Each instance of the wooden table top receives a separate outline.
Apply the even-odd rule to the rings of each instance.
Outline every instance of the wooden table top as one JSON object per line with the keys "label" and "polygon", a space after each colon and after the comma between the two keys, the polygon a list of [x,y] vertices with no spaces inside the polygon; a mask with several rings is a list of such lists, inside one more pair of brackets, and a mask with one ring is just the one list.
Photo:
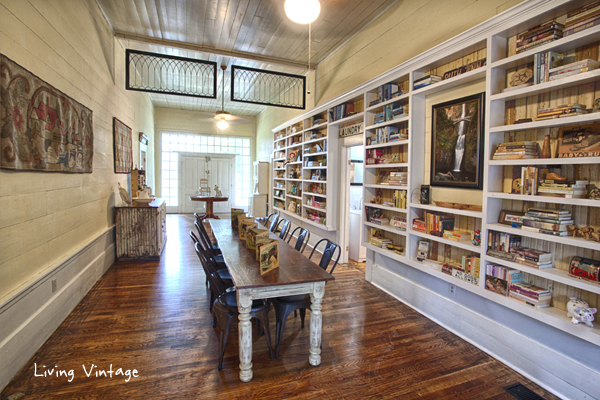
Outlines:
{"label": "wooden table top", "polygon": [[[279,267],[261,276],[258,262],[255,257],[255,252],[247,249],[245,241],[241,241],[237,232],[232,231],[230,218],[220,220],[210,220],[211,226],[235,285],[238,289],[247,288],[327,281],[335,280],[334,277],[305,256],[301,254],[274,234],[270,233],[270,238],[279,240]],[[315,256],[314,261],[319,259]]]}
{"label": "wooden table top", "polygon": [[223,197],[203,196],[190,196],[190,200],[193,201],[210,201],[214,202],[227,201],[228,199],[228,197]]}

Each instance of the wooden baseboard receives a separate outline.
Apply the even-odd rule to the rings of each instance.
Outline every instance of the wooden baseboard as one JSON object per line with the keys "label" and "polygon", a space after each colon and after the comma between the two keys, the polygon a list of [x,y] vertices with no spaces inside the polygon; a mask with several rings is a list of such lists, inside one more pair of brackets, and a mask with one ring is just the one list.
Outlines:
{"label": "wooden baseboard", "polygon": [[[567,399],[597,399],[600,392],[600,371],[594,369],[580,363],[562,352],[568,348],[576,348],[578,339],[548,327],[547,335],[556,337],[556,348],[549,347],[547,343],[540,343],[533,337],[520,333],[517,326],[499,322],[490,316],[492,314],[496,316],[500,313],[517,314],[513,310],[496,308],[501,306],[471,293],[467,293],[478,298],[480,309],[488,309],[489,314],[482,314],[465,305],[465,299],[451,300],[421,282],[416,282],[396,272],[374,263],[372,267],[372,284],[433,321],[447,329],[559,397]],[[514,319],[514,324],[523,324],[524,315],[508,316]],[[425,281],[440,280],[426,275]],[[537,321],[532,320],[532,324],[543,324]],[[483,307],[480,302],[490,302]],[[412,269],[411,273],[421,273]]]}
{"label": "wooden baseboard", "polygon": [[[0,391],[4,388],[10,381],[26,364],[40,347],[52,334],[114,262],[115,258],[115,243],[114,226],[102,233],[30,284],[20,290],[0,307],[0,353],[3,361],[0,365]],[[52,281],[56,281],[56,291],[52,291]]]}

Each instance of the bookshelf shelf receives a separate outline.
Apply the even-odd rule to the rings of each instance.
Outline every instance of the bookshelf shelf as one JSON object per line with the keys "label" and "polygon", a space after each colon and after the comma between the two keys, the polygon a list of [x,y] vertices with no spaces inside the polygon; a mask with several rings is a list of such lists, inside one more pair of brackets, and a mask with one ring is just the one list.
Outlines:
{"label": "bookshelf shelf", "polygon": [[380,128],[397,124],[409,122],[409,116],[405,116],[405,117],[394,119],[369,126],[364,129],[369,130],[371,130]]}
{"label": "bookshelf shelf", "polygon": [[537,84],[520,89],[516,89],[508,92],[490,95],[490,101],[505,101],[517,99],[538,94],[546,93],[558,89],[564,89],[589,83],[596,81],[600,76],[600,70],[593,70],[595,71],[586,72],[570,76],[557,80]]}
{"label": "bookshelf shelf", "polygon": [[399,261],[403,263],[407,263],[408,259],[403,255],[398,254],[393,251],[381,248],[373,245],[369,242],[363,242],[362,245],[368,249],[378,253],[384,255],[397,261]]}
{"label": "bookshelf shelf", "polygon": [[363,166],[366,168],[406,168],[410,165],[407,163],[392,163],[390,164],[370,164]]}
{"label": "bookshelf shelf", "polygon": [[399,141],[389,142],[372,145],[366,146],[365,147],[366,150],[381,148],[393,146],[406,145],[409,143],[409,140],[401,140]]}
{"label": "bookshelf shelf", "polygon": [[389,225],[379,225],[364,221],[363,224],[366,226],[374,228],[379,229],[395,234],[403,236],[407,236],[407,232],[395,228]]}
{"label": "bookshelf shelf", "polygon": [[342,125],[360,120],[364,118],[364,112],[360,112],[329,123],[329,126],[335,126]]}
{"label": "bookshelf shelf", "polygon": [[491,263],[497,264],[532,274],[538,276],[552,280],[556,282],[560,282],[570,286],[582,289],[593,293],[600,294],[600,285],[571,276],[567,271],[556,268],[538,269],[521,264],[500,259],[487,255],[486,260]]}
{"label": "bookshelf shelf", "polygon": [[438,82],[433,84],[413,91],[411,95],[416,96],[430,95],[472,82],[483,79],[485,79],[488,68],[487,65],[474,70],[443,81]]}
{"label": "bookshelf shelf", "polygon": [[301,182],[304,180],[300,179],[295,179],[290,178],[286,179],[288,181],[297,182]]}
{"label": "bookshelf shelf", "polygon": [[327,140],[327,137],[322,137],[320,138],[314,139],[307,141],[303,142],[303,144],[309,144],[323,141]]}
{"label": "bookshelf shelf", "polygon": [[326,122],[306,128],[305,129],[303,132],[306,132],[314,130],[318,130],[324,128],[326,128],[328,124],[328,122]]}
{"label": "bookshelf shelf", "polygon": [[327,152],[318,152],[314,153],[304,153],[304,157],[314,156],[327,155]]}
{"label": "bookshelf shelf", "polygon": [[368,203],[364,203],[364,206],[367,207],[376,208],[395,212],[406,213],[407,211],[406,209],[393,207],[383,205]]}
{"label": "bookshelf shelf", "polygon": [[468,210],[464,210],[441,207],[433,205],[426,205],[413,203],[409,205],[413,208],[425,210],[436,211],[450,214],[466,216],[476,218],[482,218],[483,216],[482,212],[472,211]]}
{"label": "bookshelf shelf", "polygon": [[288,193],[286,196],[289,198],[292,198],[302,200],[302,197],[294,195]]}
{"label": "bookshelf shelf", "polygon": [[600,157],[580,157],[578,158],[548,158],[528,159],[506,160],[490,160],[489,163],[490,166],[513,165],[552,165],[575,164],[598,164],[600,161]]}
{"label": "bookshelf shelf", "polygon": [[325,212],[325,210],[317,207],[307,205],[303,205],[303,207],[317,211]]}
{"label": "bookshelf shelf", "polygon": [[380,109],[387,105],[402,101],[409,98],[410,92],[408,92],[385,101],[369,107],[365,109],[365,112],[370,112],[375,110]]}
{"label": "bookshelf shelf", "polygon": [[568,236],[556,236],[534,232],[529,231],[518,228],[514,228],[507,225],[496,223],[492,224],[487,224],[487,229],[491,230],[528,237],[567,245],[599,251],[600,251],[600,242],[589,241],[582,238],[575,238]]}
{"label": "bookshelf shelf", "polygon": [[518,124],[506,125],[491,127],[489,131],[491,133],[499,133],[520,131],[534,129],[539,129],[575,125],[579,125],[597,122],[600,121],[600,113],[592,113],[588,114],[554,119]]}
{"label": "bookshelf shelf", "polygon": [[406,186],[396,186],[392,185],[374,184],[363,184],[363,187],[366,188],[378,188],[385,189],[402,190],[406,190],[409,188]]}
{"label": "bookshelf shelf", "polygon": [[312,167],[308,167],[306,166],[302,169],[309,170],[323,170],[327,169],[327,166]]}
{"label": "bookshelf shelf", "polygon": [[499,192],[488,192],[488,197],[493,198],[511,200],[529,201],[538,202],[558,204],[572,205],[577,206],[596,207],[600,207],[600,200],[594,200],[574,198],[565,198],[545,196],[537,196],[514,194]]}
{"label": "bookshelf shelf", "polygon": [[323,198],[327,198],[327,195],[323,194],[314,193],[310,192],[303,192],[303,195],[307,195],[319,197]]}
{"label": "bookshelf shelf", "polygon": [[432,240],[441,243],[463,249],[477,254],[481,254],[481,246],[475,246],[469,243],[457,242],[433,235],[417,231],[410,229],[409,232],[412,235],[420,237],[424,239]]}

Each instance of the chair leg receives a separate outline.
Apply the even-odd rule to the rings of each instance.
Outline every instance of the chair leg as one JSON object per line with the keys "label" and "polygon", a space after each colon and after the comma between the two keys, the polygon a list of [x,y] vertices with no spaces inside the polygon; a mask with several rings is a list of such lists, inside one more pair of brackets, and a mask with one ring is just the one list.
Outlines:
{"label": "chair leg", "polygon": [[292,310],[288,309],[284,304],[284,306],[278,305],[280,304],[275,303],[276,317],[276,348],[275,357],[279,357],[279,352],[283,334],[284,329],[287,318]]}
{"label": "chair leg", "polygon": [[258,336],[261,336],[262,335],[261,330],[261,326],[260,319],[257,318],[256,320],[257,332]]}
{"label": "chair leg", "polygon": [[265,310],[259,312],[253,315],[257,320],[262,322],[263,330],[264,335],[265,335],[270,354],[270,358],[273,359],[274,355],[273,354],[273,350],[270,332],[270,328],[269,321],[268,312],[265,308]]}
{"label": "chair leg", "polygon": [[220,337],[219,360],[218,370],[222,370],[225,350],[228,338],[228,336],[231,326],[233,319],[230,315],[227,318],[226,328],[224,330],[222,326],[220,326],[221,329],[219,337]]}
{"label": "chair leg", "polygon": [[302,308],[299,310],[301,321],[301,328],[304,328],[304,323],[305,319],[306,309]]}

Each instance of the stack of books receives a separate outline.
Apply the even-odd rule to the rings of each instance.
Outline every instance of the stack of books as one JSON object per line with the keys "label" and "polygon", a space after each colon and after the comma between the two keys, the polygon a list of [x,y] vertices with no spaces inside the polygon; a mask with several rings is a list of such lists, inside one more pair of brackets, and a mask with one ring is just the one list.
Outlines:
{"label": "stack of books", "polygon": [[514,262],[529,266],[535,268],[540,269],[553,268],[552,253],[542,251],[525,247],[517,246],[510,249],[510,253],[515,254]]}
{"label": "stack of books", "polygon": [[372,236],[370,240],[371,244],[377,247],[383,248],[387,248],[388,243],[389,244],[394,244],[391,240],[384,237],[376,237]]}
{"label": "stack of books", "polygon": [[522,282],[523,275],[521,271],[491,264],[486,265],[486,281],[485,288],[493,292],[506,296],[508,295],[508,290],[511,285],[515,283]]}
{"label": "stack of books", "polygon": [[574,223],[570,212],[562,210],[555,210],[540,208],[530,208],[523,217],[523,224],[521,229],[533,232],[537,232],[557,236],[568,236],[567,227]]}
{"label": "stack of books", "polygon": [[388,218],[384,217],[374,217],[376,218],[371,218],[370,223],[372,223],[378,225],[389,225],[390,220]]}
{"label": "stack of books", "polygon": [[393,171],[389,173],[389,185],[400,186],[406,186],[407,184],[408,173],[406,172]]}
{"label": "stack of books", "polygon": [[392,83],[387,83],[377,88],[377,98],[369,103],[369,107],[373,106],[386,101],[403,94],[403,91],[399,89],[399,85]]}
{"label": "stack of books", "polygon": [[314,199],[313,198],[312,205],[312,206],[321,209],[326,209],[326,202],[324,201],[318,201]]}
{"label": "stack of books", "polygon": [[600,68],[600,62],[590,59],[586,59],[560,66],[548,70],[549,74],[548,81],[552,81],[564,78],[570,76],[594,70]]}
{"label": "stack of books", "polygon": [[424,233],[427,233],[427,230],[425,220],[423,219],[418,218],[413,220],[412,228],[415,232],[416,231]]}
{"label": "stack of books", "polygon": [[374,119],[374,124],[377,124],[385,122],[385,113],[383,110],[382,112],[375,114]]}
{"label": "stack of books", "polygon": [[399,131],[389,136],[389,141],[387,142],[395,142],[403,140],[408,140],[408,135],[405,130],[401,132]]}
{"label": "stack of books", "polygon": [[509,287],[509,297],[534,308],[542,308],[550,306],[551,298],[552,296],[550,290],[546,289],[522,282],[513,282]]}
{"label": "stack of books", "polygon": [[495,160],[527,159],[534,159],[539,158],[538,144],[533,141],[521,141],[519,142],[508,142],[500,143],[494,153],[493,158]]}
{"label": "stack of books", "polygon": [[519,235],[510,234],[501,232],[493,231],[490,230],[488,234],[488,250],[502,251],[510,254],[510,249],[516,247],[520,246],[522,242],[522,237]]}
{"label": "stack of books", "polygon": [[407,223],[406,218],[396,215],[395,214],[390,221],[390,226],[394,227],[394,228],[402,231],[406,231],[407,225]]}
{"label": "stack of books", "polygon": [[385,116],[385,121],[390,121],[396,119],[403,118],[405,115],[404,110],[405,110],[404,106],[400,105],[390,104],[385,106],[384,110]]}
{"label": "stack of books", "polygon": [[325,216],[317,213],[312,213],[314,214],[309,214],[308,219],[312,221],[320,224],[324,224],[325,220]]}
{"label": "stack of books", "polygon": [[390,126],[375,129],[375,135],[372,139],[371,145],[404,140],[408,139],[408,135],[405,130],[401,131],[398,127]]}
{"label": "stack of books", "polygon": [[590,182],[587,180],[568,180],[564,181],[548,180],[540,180],[538,187],[538,195],[545,196],[567,198],[586,198],[587,192],[587,186]]}
{"label": "stack of books", "polygon": [[574,10],[568,13],[563,33],[565,37],[600,24],[600,1],[595,1],[584,6]]}
{"label": "stack of books", "polygon": [[563,33],[564,25],[552,20],[540,25],[539,25],[517,35],[516,50],[517,54],[524,52],[532,48],[543,45],[563,37]]}
{"label": "stack of books", "polygon": [[436,236],[441,237],[443,236],[444,231],[454,231],[455,217],[454,215],[445,214],[437,212],[433,212],[425,211],[425,219],[426,233]]}
{"label": "stack of books", "polygon": [[414,90],[415,90],[428,86],[437,82],[441,81],[442,79],[440,76],[431,74],[418,79],[414,81]]}
{"label": "stack of books", "polygon": [[574,103],[570,104],[565,104],[560,106],[541,109],[538,110],[536,120],[538,121],[550,119],[580,115],[585,114],[589,112],[586,108],[586,106],[578,103]]}
{"label": "stack of books", "polygon": [[449,240],[456,242],[468,243],[471,242],[472,238],[472,233],[468,231],[456,230],[445,230],[442,237]]}

